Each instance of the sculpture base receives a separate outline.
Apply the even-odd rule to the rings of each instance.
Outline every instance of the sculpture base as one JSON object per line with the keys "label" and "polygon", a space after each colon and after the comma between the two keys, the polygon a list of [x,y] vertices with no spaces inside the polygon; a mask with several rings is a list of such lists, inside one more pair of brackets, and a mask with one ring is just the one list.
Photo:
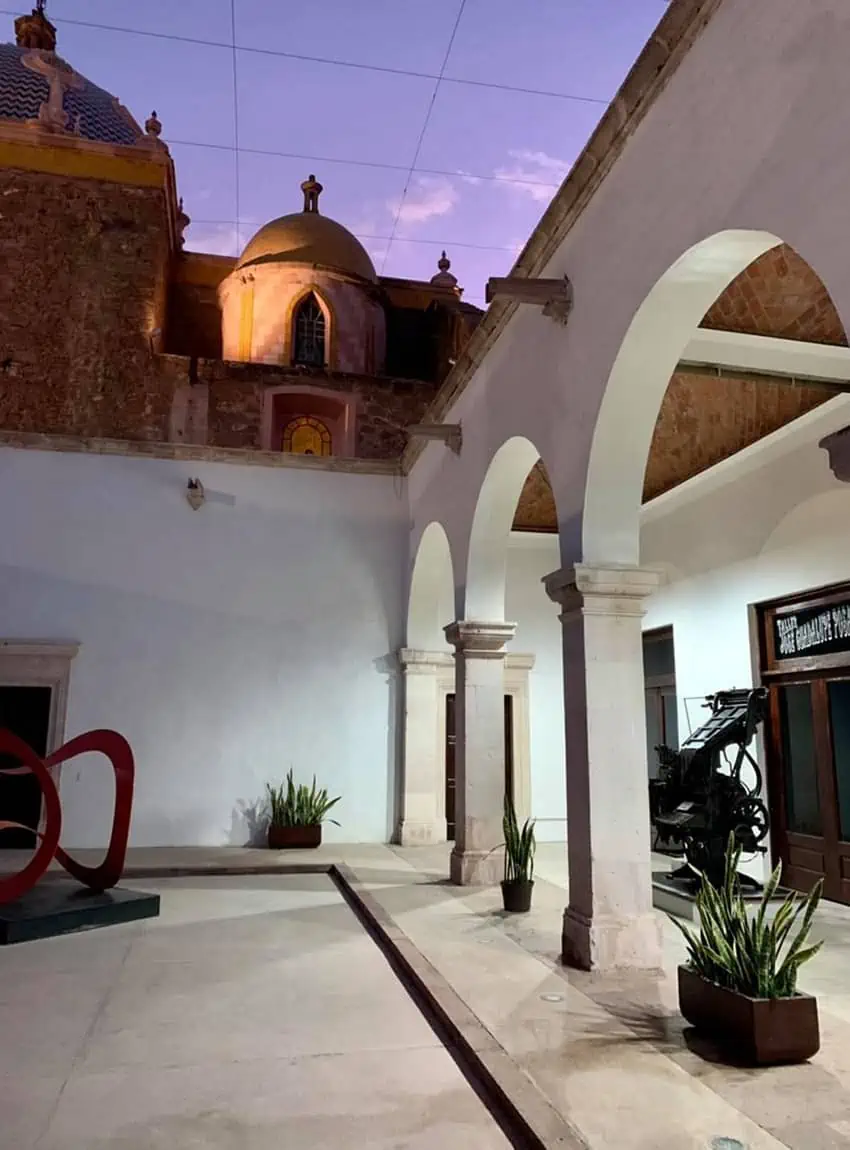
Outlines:
{"label": "sculpture base", "polygon": [[117,888],[101,893],[95,893],[73,881],[46,879],[20,898],[0,906],[0,946],[47,938],[150,918],[158,916],[160,911],[160,895]]}

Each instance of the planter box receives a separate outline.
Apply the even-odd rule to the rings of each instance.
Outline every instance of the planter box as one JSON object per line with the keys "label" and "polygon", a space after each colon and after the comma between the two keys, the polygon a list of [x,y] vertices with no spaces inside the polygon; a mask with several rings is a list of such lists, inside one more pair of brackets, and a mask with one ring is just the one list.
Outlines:
{"label": "planter box", "polygon": [[270,826],[268,830],[268,847],[275,850],[288,849],[310,849],[320,847],[322,839],[322,825],[312,826],[294,826],[288,827]]}
{"label": "planter box", "polygon": [[757,1066],[803,1062],[818,1052],[820,1044],[817,1002],[813,997],[803,994],[783,999],[753,999],[709,982],[685,966],[679,966],[678,971],[679,1002],[682,1015],[699,1031],[714,1038],[731,1049],[735,1057]]}
{"label": "planter box", "polygon": [[534,881],[502,881],[501,885],[503,896],[503,904],[505,912],[518,913],[524,913],[530,910]]}

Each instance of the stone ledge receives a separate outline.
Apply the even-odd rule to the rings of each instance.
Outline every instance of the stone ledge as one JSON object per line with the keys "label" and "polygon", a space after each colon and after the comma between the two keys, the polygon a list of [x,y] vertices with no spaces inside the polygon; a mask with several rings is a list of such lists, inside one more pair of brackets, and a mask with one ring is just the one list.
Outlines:
{"label": "stone ledge", "polygon": [[312,457],[247,449],[227,448],[179,443],[119,440],[0,430],[0,446],[28,450],[78,453],[102,455],[222,463],[236,465],[378,475],[397,476],[402,474],[398,460],[379,460]]}

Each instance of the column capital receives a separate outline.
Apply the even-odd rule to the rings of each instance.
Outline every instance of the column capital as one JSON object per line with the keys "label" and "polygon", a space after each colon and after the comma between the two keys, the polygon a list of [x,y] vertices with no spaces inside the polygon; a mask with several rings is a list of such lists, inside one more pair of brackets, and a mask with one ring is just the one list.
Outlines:
{"label": "column capital", "polygon": [[454,667],[453,653],[449,651],[441,651],[401,648],[398,652],[399,663],[406,674],[434,674],[440,670]]}
{"label": "column capital", "polygon": [[475,658],[502,658],[504,654],[504,647],[514,636],[516,629],[516,623],[499,622],[457,621],[450,624],[444,629],[447,641],[455,647],[457,652]]}
{"label": "column capital", "polygon": [[549,598],[562,607],[561,620],[580,612],[588,614],[627,616],[642,616],[645,612],[644,602],[661,584],[664,575],[659,570],[620,564],[577,564],[572,568],[562,568],[543,578],[543,582]]}

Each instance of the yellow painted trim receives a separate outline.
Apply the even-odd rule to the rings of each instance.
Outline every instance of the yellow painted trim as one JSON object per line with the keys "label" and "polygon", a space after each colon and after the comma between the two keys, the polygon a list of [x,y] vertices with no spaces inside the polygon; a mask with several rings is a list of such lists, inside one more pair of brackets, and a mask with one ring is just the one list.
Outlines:
{"label": "yellow painted trim", "polygon": [[289,301],[285,315],[284,340],[282,363],[291,367],[294,350],[294,322],[295,314],[299,306],[310,294],[314,295],[324,315],[326,324],[326,348],[327,370],[336,370],[337,362],[336,319],[334,308],[330,301],[326,299],[317,283],[305,287]]}
{"label": "yellow painted trim", "polygon": [[247,362],[251,360],[253,339],[254,298],[254,288],[253,281],[242,285],[242,289],[240,301],[240,319],[238,349],[238,361]]}
{"label": "yellow painted trim", "polygon": [[57,147],[44,143],[32,144],[0,139],[0,167],[42,172],[55,175],[96,180],[147,187],[164,188],[167,182],[167,167],[160,161],[142,155],[138,159],[114,154],[104,154],[81,148]]}

